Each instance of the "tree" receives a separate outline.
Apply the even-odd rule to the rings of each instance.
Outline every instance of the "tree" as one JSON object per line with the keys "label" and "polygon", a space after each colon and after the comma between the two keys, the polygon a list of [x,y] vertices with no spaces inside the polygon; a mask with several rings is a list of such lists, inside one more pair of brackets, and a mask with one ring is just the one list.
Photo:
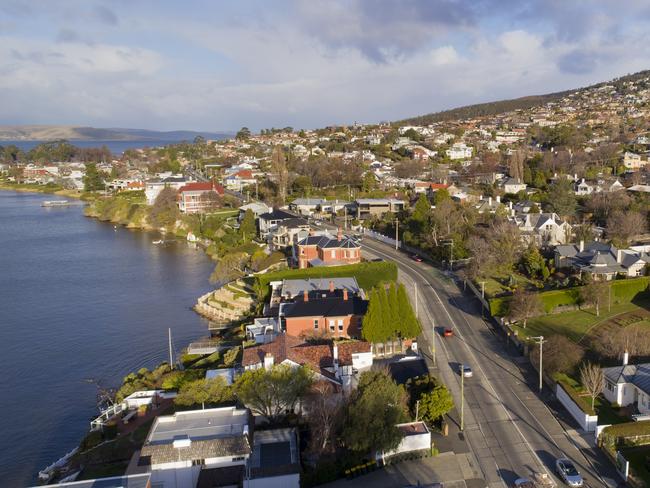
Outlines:
{"label": "tree", "polygon": [[522,321],[524,329],[526,327],[527,321],[530,318],[540,313],[543,309],[541,301],[538,294],[534,292],[529,292],[520,285],[515,291],[509,304],[509,309],[508,316],[511,321]]}
{"label": "tree", "polygon": [[278,189],[278,197],[281,204],[285,203],[287,194],[289,174],[287,163],[287,160],[282,146],[274,146],[271,156],[271,171],[275,176]]}
{"label": "tree", "polygon": [[256,234],[257,230],[255,216],[251,209],[247,209],[240,224],[239,231],[245,241],[248,239],[252,239]]}
{"label": "tree", "polygon": [[230,349],[226,351],[223,357],[223,365],[228,368],[233,367],[240,356],[241,348],[240,346],[235,346]]}
{"label": "tree", "polygon": [[626,211],[620,210],[616,210],[611,213],[607,219],[606,227],[608,237],[615,240],[620,246],[628,245],[631,238],[637,235],[644,233],[646,229],[646,218],[642,213],[631,210]]}
{"label": "tree", "polygon": [[86,172],[83,178],[84,186],[84,191],[90,192],[103,190],[105,188],[104,179],[102,173],[98,171],[96,164],[90,163],[86,165]]}
{"label": "tree", "polygon": [[305,366],[293,367],[286,365],[275,365],[270,370],[263,369],[249,370],[244,372],[236,381],[234,385],[234,391],[239,400],[249,408],[252,412],[275,421],[287,412],[293,412],[298,401],[306,392],[312,383],[313,375],[312,371]]}
{"label": "tree", "polygon": [[248,254],[241,252],[235,252],[226,254],[220,258],[213,272],[210,276],[210,282],[223,284],[233,280],[241,276],[243,272],[244,265],[248,259]]}
{"label": "tree", "polygon": [[305,400],[305,407],[307,411],[307,420],[310,427],[311,436],[309,450],[317,456],[327,453],[332,453],[335,448],[335,437],[339,430],[342,419],[343,404],[339,395],[337,395],[331,383],[324,381],[318,381],[313,384],[307,394]]}
{"label": "tree", "polygon": [[580,371],[581,382],[585,389],[589,394],[591,398],[591,408],[594,408],[595,399],[602,391],[604,384],[604,377],[603,370],[596,364],[595,364],[588,361],[581,366]]}
{"label": "tree", "polygon": [[174,188],[168,187],[164,187],[160,192],[156,198],[153,205],[149,210],[149,222],[156,227],[170,227],[174,225],[180,215],[177,203],[177,192]]}
{"label": "tree", "polygon": [[433,390],[425,393],[420,397],[418,411],[420,418],[430,423],[437,421],[441,417],[448,412],[454,407],[453,397],[447,388],[444,385],[440,384],[435,386]]}
{"label": "tree", "polygon": [[220,195],[215,191],[202,192],[198,199],[201,203],[201,207],[203,211],[211,212],[219,208],[222,204],[222,199]]}
{"label": "tree", "polygon": [[397,295],[398,315],[400,319],[397,330],[402,338],[415,338],[421,333],[421,326],[413,310],[404,285],[400,282],[397,288]]}
{"label": "tree", "polygon": [[176,405],[187,406],[201,405],[205,408],[205,404],[219,404],[232,400],[232,392],[223,377],[217,377],[212,379],[201,379],[189,382],[181,386],[177,396],[174,401]]}
{"label": "tree", "polygon": [[532,278],[539,277],[543,277],[546,266],[544,259],[535,245],[531,244],[522,256],[522,264],[528,276]]}
{"label": "tree", "polygon": [[451,200],[451,196],[449,190],[446,188],[439,188],[434,194],[434,202],[436,206],[439,206],[443,201],[447,201]]}
{"label": "tree", "polygon": [[[543,347],[543,366],[544,370],[548,375],[552,375],[558,372],[565,373],[572,373],[580,362],[584,356],[585,352],[583,348],[563,335],[558,334],[554,334],[545,339]],[[539,344],[534,344],[531,354],[531,361],[535,364],[539,364]]]}
{"label": "tree", "polygon": [[565,178],[559,178],[551,187],[548,196],[548,204],[554,212],[564,217],[570,217],[575,215],[577,202],[572,182]]}
{"label": "tree", "polygon": [[597,281],[592,279],[585,285],[581,288],[579,293],[581,302],[586,305],[595,307],[597,317],[599,316],[600,306],[603,303],[608,299],[609,284],[603,281]]}
{"label": "tree", "polygon": [[384,452],[397,448],[403,436],[396,425],[406,420],[406,393],[403,387],[395,383],[386,371],[368,371],[361,374],[358,387],[353,393],[345,409],[344,423],[341,434],[341,440],[346,448],[364,454],[374,451]]}
{"label": "tree", "polygon": [[246,140],[250,138],[251,134],[251,133],[250,129],[246,127],[242,127],[237,133],[236,135],[236,139],[241,140]]}

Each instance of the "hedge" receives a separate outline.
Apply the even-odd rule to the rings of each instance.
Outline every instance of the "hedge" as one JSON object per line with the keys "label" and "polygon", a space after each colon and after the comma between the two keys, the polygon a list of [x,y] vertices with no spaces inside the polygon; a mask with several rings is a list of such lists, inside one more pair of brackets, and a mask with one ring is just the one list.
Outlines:
{"label": "hedge", "polygon": [[[642,293],[647,292],[650,284],[650,277],[640,277],[638,278],[616,280],[611,282],[612,298],[613,303],[628,303],[632,301]],[[560,290],[553,290],[539,293],[539,297],[543,305],[545,314],[551,313],[556,308],[560,306],[577,305],[579,302],[580,291],[581,287],[574,287]],[[490,311],[491,315],[497,317],[506,316],[509,308],[508,304],[512,297],[510,296],[489,299]]]}
{"label": "hedge", "polygon": [[570,378],[562,374],[554,375],[554,378],[580,409],[587,414],[592,416],[596,414],[595,410],[591,408],[591,397],[581,396],[581,392],[576,389]]}
{"label": "hedge", "polygon": [[363,262],[358,264],[328,267],[318,267],[299,269],[290,269],[274,272],[255,275],[256,289],[264,294],[260,298],[266,301],[270,293],[268,285],[271,281],[279,281],[287,279],[329,278],[338,277],[354,277],[362,289],[369,290],[382,282],[393,281],[397,281],[397,265],[393,262],[380,261],[382,262]]}
{"label": "hedge", "polygon": [[630,422],[612,425],[605,428],[601,434],[603,442],[611,447],[645,445],[650,444],[650,420],[642,421]]}

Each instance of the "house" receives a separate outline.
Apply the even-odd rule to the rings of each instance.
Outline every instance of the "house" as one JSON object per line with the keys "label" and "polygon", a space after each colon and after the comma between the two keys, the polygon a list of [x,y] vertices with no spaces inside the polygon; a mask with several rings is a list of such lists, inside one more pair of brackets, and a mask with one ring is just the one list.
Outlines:
{"label": "house", "polygon": [[224,187],[213,182],[190,182],[178,189],[177,199],[179,208],[182,213],[192,214],[197,213],[201,213],[212,210],[216,207],[217,201],[215,197],[223,196],[224,192]]}
{"label": "house", "polygon": [[278,209],[273,209],[272,211],[265,213],[259,215],[258,219],[260,238],[267,239],[270,233],[277,228],[282,222],[298,218],[300,217],[293,213]]}
{"label": "house", "polygon": [[623,158],[623,164],[626,169],[633,170],[638,170],[644,167],[648,164],[648,159],[644,159],[642,155],[626,151]]}
{"label": "house", "polygon": [[248,410],[234,407],[225,407],[177,412],[172,415],[160,416],[156,418],[140,451],[137,466],[151,472],[151,484],[172,488],[196,487],[203,469],[219,469],[225,473],[234,471],[241,480],[252,452],[252,438],[250,430],[252,420]]}
{"label": "house", "polygon": [[583,240],[578,244],[558,245],[555,249],[555,265],[556,269],[569,268],[581,273],[588,273],[598,279],[610,280],[615,278],[618,273],[628,277],[636,277],[644,274],[646,266],[650,261],[650,255],[643,251],[635,251],[631,249],[618,249],[611,244],[595,241],[585,244]]}
{"label": "house", "polygon": [[583,177],[580,181],[575,183],[574,188],[575,193],[580,196],[585,195],[591,195],[589,194],[600,192],[601,188],[596,184],[588,184]]}
{"label": "house", "polygon": [[178,190],[189,182],[182,175],[173,175],[158,179],[150,180],[145,183],[145,192],[146,200],[148,205],[153,205],[158,195],[164,188],[169,187]]}
{"label": "house", "polygon": [[262,318],[255,318],[254,323],[246,326],[246,337],[250,340],[254,340],[256,344],[265,344],[274,341],[281,330],[280,319],[275,317],[264,317]]}
{"label": "house", "polygon": [[373,357],[371,344],[364,341],[351,341],[345,342],[329,341],[323,344],[314,344],[306,343],[303,339],[286,334],[280,334],[273,342],[243,349],[242,365],[246,370],[264,368],[268,369],[277,364],[285,364],[293,367],[307,366],[318,375],[318,379],[328,381],[346,390],[355,384],[358,374],[371,368],[373,363]]}
{"label": "house", "polygon": [[315,234],[304,238],[297,243],[295,247],[295,254],[299,268],[315,267],[320,266],[333,266],[349,264],[355,264],[361,262],[361,246],[357,240],[342,233],[340,228],[335,238],[326,232],[319,235]]}
{"label": "house", "polygon": [[522,182],[520,179],[512,178],[507,178],[503,184],[503,188],[505,193],[515,194],[521,191],[525,191],[527,187],[526,183]]}
{"label": "house", "polygon": [[404,201],[395,199],[357,199],[355,202],[356,211],[358,219],[367,219],[375,216],[379,217],[388,212],[397,213],[404,210],[405,205]]}
{"label": "house", "polygon": [[633,365],[628,364],[628,353],[625,351],[622,365],[613,367],[602,368],[604,376],[604,383],[603,394],[607,400],[613,404],[617,404],[623,407],[633,405],[642,414],[650,414],[650,363],[645,363]]}
{"label": "house", "polygon": [[304,291],[302,295],[296,297],[293,302],[280,304],[280,314],[284,319],[286,333],[293,336],[330,336],[338,338],[356,338],[360,337],[361,323],[369,302],[360,296],[350,294],[347,289],[337,290],[330,289],[313,292]]}
{"label": "house", "polygon": [[254,177],[250,169],[243,169],[228,175],[223,179],[223,183],[225,187],[229,190],[234,191],[241,192],[244,187],[251,185],[255,185],[257,181]]}
{"label": "house", "polygon": [[398,447],[391,451],[387,452],[376,452],[376,460],[384,460],[398,454],[428,450],[430,453],[431,445],[431,433],[424,422],[420,421],[398,424],[396,426],[400,431],[402,438]]}
{"label": "house", "polygon": [[306,291],[311,292],[317,292],[321,290],[347,289],[349,294],[356,295],[363,293],[357,282],[356,278],[352,277],[333,277],[331,278],[288,279],[270,283],[271,289],[271,304],[292,300],[296,297],[302,295]]}
{"label": "house", "polygon": [[316,198],[298,198],[289,204],[289,210],[298,214],[306,216],[310,216],[317,212],[320,208],[326,201],[324,199]]}
{"label": "house", "polygon": [[283,428],[255,432],[252,455],[249,460],[247,476],[243,480],[243,488],[300,488],[300,450],[296,428]]}
{"label": "house", "polygon": [[522,239],[529,243],[533,243],[538,246],[556,246],[570,242],[572,235],[572,228],[570,224],[562,219],[555,213],[527,213],[513,218],[522,235]]}
{"label": "house", "polygon": [[150,473],[142,473],[138,474],[131,474],[122,476],[118,476],[94,479],[88,479],[81,481],[60,482],[56,484],[57,488],[152,488]]}
{"label": "house", "polygon": [[463,143],[454,143],[450,149],[446,150],[447,156],[452,160],[458,160],[472,158],[473,148]]}
{"label": "house", "polygon": [[498,195],[493,199],[492,197],[482,198],[474,205],[479,214],[490,213],[494,214],[498,211],[502,211],[507,212],[508,207],[501,203],[501,199]]}
{"label": "house", "polygon": [[309,223],[304,218],[292,218],[284,220],[278,224],[276,228],[271,231],[268,236],[269,246],[272,251],[282,249],[296,245],[301,240],[309,235],[310,227]]}
{"label": "house", "polygon": [[251,210],[251,211],[256,219],[261,215],[272,211],[273,209],[266,204],[262,202],[252,202],[242,206],[239,209],[238,222],[242,221],[247,210]]}

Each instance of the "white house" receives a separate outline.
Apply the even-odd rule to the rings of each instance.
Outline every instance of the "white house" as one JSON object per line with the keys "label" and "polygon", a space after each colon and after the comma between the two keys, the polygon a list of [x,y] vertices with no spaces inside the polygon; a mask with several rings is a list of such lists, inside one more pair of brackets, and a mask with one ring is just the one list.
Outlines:
{"label": "white house", "polygon": [[396,426],[403,435],[401,442],[395,450],[387,452],[377,452],[377,459],[384,459],[401,453],[421,451],[427,450],[431,448],[431,433],[424,422],[420,421],[400,424]]}
{"label": "white house", "polygon": [[526,190],[527,184],[518,179],[513,178],[509,178],[504,182],[503,187],[505,193],[510,193],[515,194],[520,192]]}
{"label": "white house", "polygon": [[446,154],[448,155],[451,160],[467,159],[472,157],[473,148],[463,143],[454,143],[450,149],[446,150]]}
{"label": "white house", "polygon": [[624,352],[623,365],[614,367],[603,368],[605,382],[603,390],[603,394],[608,401],[622,406],[635,405],[640,413],[645,414],[650,414],[650,363],[645,363],[633,365],[628,364],[628,353]]}
{"label": "white house", "polygon": [[632,170],[638,170],[644,167],[648,164],[648,160],[644,159],[642,155],[634,153],[628,151],[624,153],[623,162],[625,168]]}
{"label": "white house", "polygon": [[160,179],[152,180],[145,182],[145,194],[148,205],[152,205],[155,201],[157,197],[164,188],[169,187],[178,190],[188,182],[190,182],[180,175],[173,175]]}

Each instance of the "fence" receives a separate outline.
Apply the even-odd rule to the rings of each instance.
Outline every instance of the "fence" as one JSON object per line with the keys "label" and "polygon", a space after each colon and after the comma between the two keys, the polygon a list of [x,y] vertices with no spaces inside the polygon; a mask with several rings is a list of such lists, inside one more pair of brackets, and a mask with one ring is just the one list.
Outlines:
{"label": "fence", "polygon": [[595,432],[597,428],[598,415],[590,415],[583,411],[573,400],[570,396],[559,383],[556,383],[556,396],[561,403],[578,423],[582,429],[588,432]]}

